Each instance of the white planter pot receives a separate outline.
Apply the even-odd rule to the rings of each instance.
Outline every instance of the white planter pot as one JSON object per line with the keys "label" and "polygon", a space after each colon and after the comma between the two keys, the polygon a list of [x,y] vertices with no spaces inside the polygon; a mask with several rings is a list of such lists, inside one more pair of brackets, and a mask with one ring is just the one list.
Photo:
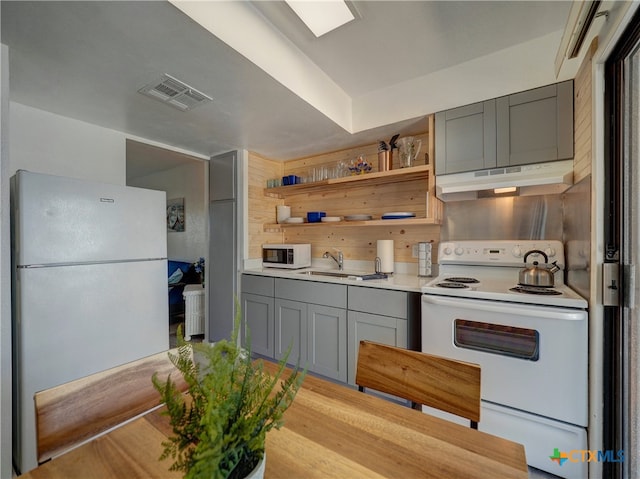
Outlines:
{"label": "white planter pot", "polygon": [[245,479],[263,479],[264,477],[265,468],[266,462],[266,451],[263,455],[263,457],[258,463],[254,469],[247,475]]}

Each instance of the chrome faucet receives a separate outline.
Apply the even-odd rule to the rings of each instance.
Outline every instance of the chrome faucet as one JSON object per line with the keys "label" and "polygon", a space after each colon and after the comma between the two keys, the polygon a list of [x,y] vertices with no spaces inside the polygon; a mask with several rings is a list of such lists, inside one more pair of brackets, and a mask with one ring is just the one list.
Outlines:
{"label": "chrome faucet", "polygon": [[323,258],[331,258],[338,264],[338,268],[339,270],[343,270],[343,262],[344,260],[342,251],[335,249],[337,253],[337,257],[330,253],[328,251],[323,254]]}

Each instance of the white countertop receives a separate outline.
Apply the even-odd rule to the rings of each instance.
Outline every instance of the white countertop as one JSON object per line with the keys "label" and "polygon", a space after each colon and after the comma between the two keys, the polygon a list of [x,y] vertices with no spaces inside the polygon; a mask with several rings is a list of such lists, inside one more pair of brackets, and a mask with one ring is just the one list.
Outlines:
{"label": "white countertop", "polygon": [[[299,280],[342,284],[346,285],[415,292],[421,293],[421,288],[434,278],[432,277],[419,277],[414,274],[402,274],[396,273],[391,275],[386,279],[361,280],[318,275],[312,275],[300,274],[311,270],[315,271],[324,270],[334,272],[340,272],[336,269],[320,268],[314,267],[292,270],[273,268],[261,268],[251,268],[243,270],[242,273]],[[345,269],[342,273],[347,273],[357,275],[370,274],[374,271],[368,271]]]}

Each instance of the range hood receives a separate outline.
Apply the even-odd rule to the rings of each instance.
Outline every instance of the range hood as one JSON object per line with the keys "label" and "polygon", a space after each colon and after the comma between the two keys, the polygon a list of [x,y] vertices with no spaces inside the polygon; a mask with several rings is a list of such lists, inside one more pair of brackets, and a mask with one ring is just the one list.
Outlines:
{"label": "range hood", "polygon": [[573,159],[527,165],[512,166],[460,173],[440,175],[435,177],[436,191],[436,196],[443,201],[456,201],[505,196],[521,196],[555,194],[560,194],[573,184]]}

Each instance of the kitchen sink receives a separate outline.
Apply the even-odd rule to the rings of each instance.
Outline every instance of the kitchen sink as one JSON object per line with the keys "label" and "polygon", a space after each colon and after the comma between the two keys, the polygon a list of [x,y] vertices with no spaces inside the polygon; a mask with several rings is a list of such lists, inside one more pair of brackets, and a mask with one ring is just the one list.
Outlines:
{"label": "kitchen sink", "polygon": [[325,276],[342,278],[346,278],[356,276],[356,274],[352,273],[348,273],[336,271],[321,271],[312,270],[306,271],[299,272],[299,274],[311,276]]}
{"label": "kitchen sink", "polygon": [[310,276],[322,276],[340,278],[345,278],[358,280],[377,279],[383,279],[387,278],[387,275],[383,273],[374,273],[352,272],[337,271],[319,270],[300,271],[298,274]]}

